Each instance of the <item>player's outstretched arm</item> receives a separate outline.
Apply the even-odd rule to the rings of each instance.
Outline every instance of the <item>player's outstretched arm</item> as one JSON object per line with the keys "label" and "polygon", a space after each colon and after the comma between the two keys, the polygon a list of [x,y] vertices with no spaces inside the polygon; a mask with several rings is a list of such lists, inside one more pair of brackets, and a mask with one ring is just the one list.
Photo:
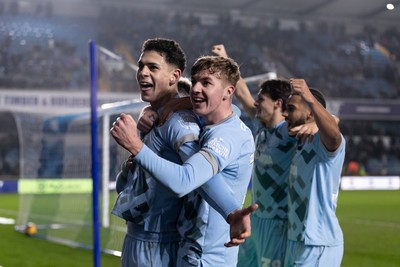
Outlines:
{"label": "player's outstretched arm", "polygon": [[[237,82],[235,90],[235,95],[236,97],[242,105],[244,110],[246,111],[251,118],[254,118],[256,114],[256,109],[254,103],[255,101],[251,94],[251,93],[245,81],[242,77],[239,78],[241,79]],[[225,48],[223,44],[213,45],[211,52],[216,55],[227,58],[228,56]]]}
{"label": "player's outstretched arm", "polygon": [[294,127],[289,130],[289,134],[290,136],[294,136],[302,143],[307,141],[311,143],[314,137],[314,136],[318,131],[319,130],[318,127],[315,122],[308,122],[310,123],[305,123],[301,125]]}
{"label": "player's outstretched arm", "polygon": [[230,241],[224,244],[226,247],[230,247],[237,246],[244,243],[245,239],[251,235],[251,227],[250,214],[258,208],[258,204],[254,203],[247,207],[248,208],[240,209],[236,210],[228,216],[227,220],[230,225]]}
{"label": "player's outstretched arm", "polygon": [[328,151],[334,151],[341,145],[342,138],[339,127],[335,118],[317,101],[310,91],[309,87],[304,79],[290,79],[290,84],[291,82],[293,92],[301,96],[311,109],[317,126],[318,126],[322,142]]}
{"label": "player's outstretched arm", "polygon": [[[308,141],[308,142],[312,142],[315,134],[319,131],[317,124],[314,122],[308,122],[310,123],[305,123],[301,125],[294,127],[289,130],[289,135],[292,136],[296,136],[297,139],[302,143]],[[333,115],[332,115],[337,125],[339,124],[340,120],[337,116]]]}

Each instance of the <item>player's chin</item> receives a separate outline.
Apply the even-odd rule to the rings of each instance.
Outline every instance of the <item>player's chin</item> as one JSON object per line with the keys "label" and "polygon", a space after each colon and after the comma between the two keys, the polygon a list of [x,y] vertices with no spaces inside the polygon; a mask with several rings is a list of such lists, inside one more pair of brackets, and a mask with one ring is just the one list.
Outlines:
{"label": "player's chin", "polygon": [[288,125],[287,127],[288,133],[288,135],[294,137],[292,136],[296,136],[297,134],[297,132],[291,130],[295,127],[292,123],[288,122],[287,121]]}
{"label": "player's chin", "polygon": [[202,104],[196,103],[194,104],[193,105],[193,111],[198,115],[204,115],[206,114],[206,110]]}
{"label": "player's chin", "polygon": [[141,90],[141,99],[146,102],[152,102],[154,97],[154,95],[153,90],[146,89],[148,90]]}
{"label": "player's chin", "polygon": [[290,121],[286,120],[287,126],[288,131],[290,132],[293,127],[293,125]]}

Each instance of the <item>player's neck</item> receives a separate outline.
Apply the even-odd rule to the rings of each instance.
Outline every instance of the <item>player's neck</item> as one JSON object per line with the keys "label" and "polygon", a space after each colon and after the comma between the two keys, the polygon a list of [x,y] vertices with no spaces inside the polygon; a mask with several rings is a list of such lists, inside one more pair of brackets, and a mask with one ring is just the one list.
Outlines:
{"label": "player's neck", "polygon": [[178,93],[177,91],[170,91],[163,93],[161,97],[160,97],[156,100],[151,102],[150,104],[154,110],[157,110],[163,107],[167,102],[171,100],[171,99],[176,97]]}
{"label": "player's neck", "polygon": [[268,128],[272,128],[276,126],[278,124],[283,120],[284,120],[284,117],[280,114],[275,114],[271,119],[271,120],[265,123],[265,126]]}

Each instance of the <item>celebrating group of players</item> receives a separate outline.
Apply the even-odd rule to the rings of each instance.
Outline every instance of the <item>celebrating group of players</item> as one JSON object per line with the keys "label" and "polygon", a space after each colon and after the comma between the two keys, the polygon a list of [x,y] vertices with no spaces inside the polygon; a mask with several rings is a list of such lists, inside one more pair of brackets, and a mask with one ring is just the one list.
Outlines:
{"label": "celebrating group of players", "polygon": [[[117,179],[118,198],[111,212],[127,221],[127,233],[124,241],[121,261],[123,266],[213,266],[340,266],[343,255],[343,236],[335,213],[339,188],[340,176],[345,154],[345,140],[339,129],[337,119],[325,109],[325,100],[320,91],[309,87],[303,79],[279,79],[262,81],[255,101],[241,76],[238,64],[228,56],[223,45],[216,45],[212,48],[213,56],[200,56],[191,68],[191,86],[188,97],[180,97],[178,93],[178,83],[186,66],[186,57],[178,43],[168,39],[157,38],[147,40],[143,45],[138,64],[137,79],[141,92],[142,100],[150,103],[137,123],[130,115],[121,114],[114,123],[110,131],[116,142],[132,154],[123,164]],[[232,100],[235,95],[243,107],[255,120],[258,130],[254,139],[251,131],[234,111]],[[242,208],[250,178],[252,182],[252,205]]]}

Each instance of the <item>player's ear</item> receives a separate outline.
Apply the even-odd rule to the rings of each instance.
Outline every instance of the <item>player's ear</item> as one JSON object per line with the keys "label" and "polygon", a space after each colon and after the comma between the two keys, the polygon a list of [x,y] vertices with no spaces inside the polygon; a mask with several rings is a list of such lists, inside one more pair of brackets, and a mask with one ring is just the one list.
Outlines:
{"label": "player's ear", "polygon": [[277,109],[283,109],[283,100],[280,98],[275,101],[274,102],[274,107]]}
{"label": "player's ear", "polygon": [[312,111],[310,110],[308,111],[307,112],[306,121],[309,121],[310,119],[314,120],[314,116]]}
{"label": "player's ear", "polygon": [[227,87],[226,86],[223,98],[223,100],[227,100],[231,98],[232,98],[233,94],[234,94],[235,88],[233,85],[231,85]]}
{"label": "player's ear", "polygon": [[179,69],[175,69],[171,74],[170,76],[169,83],[170,85],[177,84],[181,76],[181,71]]}

